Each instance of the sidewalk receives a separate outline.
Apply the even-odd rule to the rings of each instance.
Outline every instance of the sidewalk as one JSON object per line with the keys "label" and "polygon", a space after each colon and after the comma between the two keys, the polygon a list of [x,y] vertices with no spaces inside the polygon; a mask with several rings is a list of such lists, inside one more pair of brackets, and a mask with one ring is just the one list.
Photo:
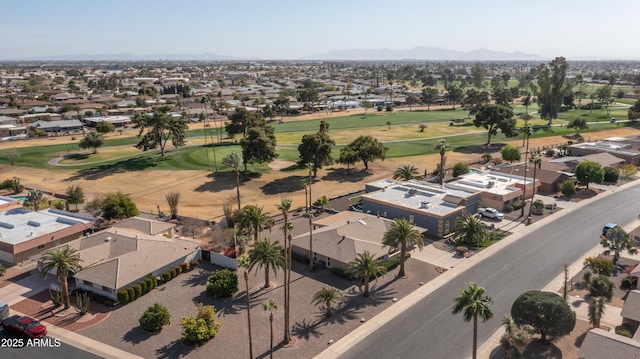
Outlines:
{"label": "sidewalk", "polygon": [[[478,263],[490,257],[498,251],[543,226],[553,221],[558,220],[577,209],[609,195],[614,192],[640,184],[637,180],[623,185],[611,191],[604,192],[592,198],[577,202],[564,201],[558,202],[558,207],[563,209],[554,215],[544,218],[527,226],[515,221],[502,225],[512,229],[518,228],[516,232],[486,249],[464,260],[427,284],[419,288],[406,297],[362,325],[315,357],[317,359],[337,358],[370,334],[383,327],[389,321],[443,285],[452,280],[458,275],[471,268]],[[500,329],[486,342],[478,350],[478,358],[488,358],[491,351],[498,344],[501,336]],[[577,268],[582,266],[582,259],[571,265],[573,275],[578,272]],[[555,291],[563,285],[556,284],[557,278],[547,286]],[[592,251],[602,252],[600,246],[596,246],[586,255],[593,255]],[[607,315],[607,324],[609,320],[614,321],[616,313],[612,313]],[[635,221],[624,228],[640,225]],[[564,274],[561,274],[559,283],[563,283]]]}

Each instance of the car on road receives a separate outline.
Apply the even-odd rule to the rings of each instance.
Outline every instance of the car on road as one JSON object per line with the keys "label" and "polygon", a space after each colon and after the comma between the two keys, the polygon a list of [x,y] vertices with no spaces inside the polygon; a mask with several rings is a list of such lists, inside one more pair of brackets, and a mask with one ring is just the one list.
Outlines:
{"label": "car on road", "polygon": [[603,228],[602,232],[602,236],[606,236],[608,231],[618,226],[617,224],[613,223],[606,223],[604,227]]}
{"label": "car on road", "polygon": [[479,208],[477,212],[480,216],[488,218],[496,219],[497,220],[501,220],[504,218],[504,214],[494,208],[488,207],[484,207],[486,208]]}
{"label": "car on road", "polygon": [[2,320],[2,325],[6,331],[11,332],[15,334],[24,336],[30,338],[42,338],[47,334],[47,330],[45,326],[35,319],[27,316],[21,316],[15,315],[9,317]]}

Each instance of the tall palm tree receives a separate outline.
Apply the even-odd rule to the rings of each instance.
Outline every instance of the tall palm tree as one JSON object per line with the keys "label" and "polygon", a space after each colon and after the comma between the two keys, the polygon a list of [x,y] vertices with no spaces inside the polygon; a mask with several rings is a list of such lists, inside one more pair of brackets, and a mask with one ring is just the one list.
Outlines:
{"label": "tall palm tree", "polygon": [[534,170],[533,172],[532,191],[531,205],[529,207],[529,215],[530,217],[531,213],[533,206],[534,198],[536,190],[535,184],[536,180],[537,170],[541,168],[542,158],[540,151],[533,151],[530,155],[528,161],[533,164]]}
{"label": "tall palm tree", "polygon": [[282,199],[281,203],[276,206],[282,212],[284,221],[283,226],[283,231],[285,244],[284,265],[285,278],[284,293],[284,307],[285,311],[284,330],[283,343],[289,343],[291,339],[290,326],[289,327],[290,319],[290,304],[289,306],[290,294],[291,268],[291,240],[290,229],[292,229],[292,225],[288,218],[288,213],[292,204],[292,199]]}
{"label": "tall palm tree", "polygon": [[387,273],[387,268],[383,265],[381,260],[375,259],[369,251],[365,251],[362,253],[358,253],[354,261],[350,263],[346,271],[346,272],[363,279],[364,285],[364,290],[363,297],[369,297],[369,286],[371,277],[376,278],[380,275]]}
{"label": "tall palm tree", "polygon": [[422,234],[405,218],[397,218],[388,230],[384,234],[382,244],[394,248],[400,247],[400,271],[398,275],[400,277],[405,277],[405,262],[407,247],[411,245],[417,245],[420,250],[424,247],[424,242]]}
{"label": "tall palm tree", "polygon": [[434,149],[439,150],[440,157],[439,176],[439,181],[441,186],[443,185],[445,174],[445,161],[446,157],[445,156],[446,150],[450,147],[443,138],[441,141],[436,145]]}
{"label": "tall palm tree", "polygon": [[223,165],[232,168],[234,172],[236,181],[236,185],[237,199],[238,211],[241,207],[240,196],[240,188],[239,190],[240,182],[240,168],[242,161],[240,157],[236,152],[232,152],[223,158],[222,161]]}
{"label": "tall palm tree", "polygon": [[329,286],[324,286],[317,292],[313,295],[312,299],[312,303],[316,306],[322,305],[326,310],[325,318],[329,318],[332,317],[331,307],[334,302],[337,303],[344,301],[344,297],[340,291],[333,287]]}
{"label": "tall palm tree", "polygon": [[78,204],[84,202],[84,194],[83,190],[80,186],[76,186],[72,185],[71,186],[67,188],[66,192],[67,200],[68,203],[75,204],[75,209],[77,212],[78,208]]}
{"label": "tall palm tree", "polygon": [[308,195],[306,216],[308,218],[309,230],[309,270],[311,273],[314,269],[313,252],[313,228],[312,221],[314,216],[311,210],[312,208],[312,181],[313,183],[312,174],[312,167],[309,163],[308,174]]}
{"label": "tall palm tree", "polygon": [[605,309],[605,302],[606,298],[601,296],[595,297],[591,299],[588,309],[588,315],[589,321],[593,326],[595,328],[599,328],[600,322]]}
{"label": "tall palm tree", "polygon": [[[201,112],[198,117],[199,117],[199,122],[200,120],[203,124],[204,128],[204,135],[205,143],[204,147],[207,158],[208,168],[209,171],[211,171],[211,167],[208,149],[207,146],[206,124],[207,123],[206,121],[208,116],[206,113],[206,104],[205,106],[205,112],[203,113]],[[205,103],[205,98],[204,96],[201,100],[202,103]]]}
{"label": "tall palm tree", "polygon": [[276,303],[273,299],[269,299],[269,301],[268,302],[263,304],[263,310],[265,311],[269,311],[270,331],[270,358],[272,359],[273,357],[273,312],[278,309],[278,307]]}
{"label": "tall palm tree", "polygon": [[35,189],[31,189],[33,190],[29,190],[25,199],[25,202],[29,205],[33,206],[33,209],[36,213],[39,209],[39,207],[40,203],[44,200],[44,195],[42,191]]}
{"label": "tall palm tree", "polygon": [[246,233],[251,233],[254,237],[254,241],[258,240],[259,233],[261,232],[263,227],[264,227],[270,223],[270,218],[263,212],[263,208],[256,205],[246,205],[242,210],[240,214],[239,220],[240,228]]}
{"label": "tall palm tree", "polygon": [[249,351],[250,359],[254,358],[253,357],[252,342],[252,335],[251,320],[250,311],[251,307],[250,300],[250,294],[248,282],[248,275],[249,267],[251,263],[249,258],[245,256],[237,259],[237,263],[238,267],[244,268],[244,276],[246,292],[247,316],[248,327],[249,341]]}
{"label": "tall palm tree", "polygon": [[76,249],[69,246],[65,246],[45,252],[40,259],[40,273],[44,276],[49,273],[55,273],[58,280],[63,297],[64,304],[66,309],[70,307],[70,302],[67,278],[69,274],[75,274],[81,267],[80,263],[81,261],[80,254]]}
{"label": "tall palm tree", "polygon": [[637,254],[638,250],[633,239],[619,226],[617,226],[608,230],[605,236],[601,238],[601,244],[605,249],[604,253],[607,255],[613,254],[612,262],[616,265],[620,257],[621,252],[626,251],[630,254]]}
{"label": "tall palm tree", "polygon": [[399,179],[404,181],[408,181],[417,178],[418,174],[419,174],[418,170],[415,166],[411,165],[404,165],[401,167],[397,168],[395,172],[394,171],[393,179]]}
{"label": "tall palm tree", "polygon": [[[523,200],[524,204],[526,204],[526,195],[527,179],[528,163],[527,159],[529,154],[528,155],[529,145],[529,139],[533,133],[533,128],[526,124],[523,128],[524,138],[526,139],[525,152],[524,174],[523,189]],[[524,216],[524,211],[526,206],[527,205],[523,205],[521,209],[520,217]]]}
{"label": "tall palm tree", "polygon": [[265,280],[264,288],[270,288],[269,272],[270,268],[277,276],[277,270],[284,267],[284,259],[283,248],[280,246],[278,241],[272,242],[266,238],[265,239],[256,241],[253,249],[249,250],[249,260],[250,258],[249,270],[256,268],[260,270],[264,268]]}
{"label": "tall palm tree", "polygon": [[465,214],[456,219],[453,231],[453,237],[456,242],[470,244],[474,244],[478,246],[489,239],[489,232],[485,224],[475,216],[471,214]]}
{"label": "tall palm tree", "polygon": [[482,287],[478,287],[476,283],[472,282],[467,282],[466,285],[467,285],[466,289],[460,291],[459,296],[454,299],[454,305],[452,311],[453,315],[463,312],[463,317],[465,322],[473,321],[473,350],[472,358],[477,359],[477,333],[478,317],[482,318],[483,322],[488,320],[494,315],[490,307],[493,302],[490,296],[485,295],[485,289]]}

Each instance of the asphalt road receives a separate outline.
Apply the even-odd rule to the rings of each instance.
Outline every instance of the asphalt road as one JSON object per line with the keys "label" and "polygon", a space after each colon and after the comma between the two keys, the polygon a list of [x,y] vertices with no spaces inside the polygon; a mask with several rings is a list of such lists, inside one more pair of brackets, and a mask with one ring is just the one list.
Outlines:
{"label": "asphalt road", "polygon": [[346,359],[353,358],[470,358],[472,349],[472,323],[463,322],[462,314],[451,315],[452,302],[467,281],[473,281],[486,288],[487,294],[495,300],[492,306],[494,317],[485,323],[479,322],[478,331],[478,348],[499,328],[502,317],[510,312],[511,305],[519,295],[528,290],[540,289],[562,272],[563,263],[571,264],[599,243],[599,236],[605,222],[614,222],[623,226],[639,216],[640,206],[637,202],[640,197],[640,186],[633,186],[608,196],[572,212],[511,244],[460,275],[425,298],[353,347],[340,358]]}
{"label": "asphalt road", "polygon": [[[47,341],[34,344],[40,346],[27,346],[27,339],[9,335],[4,329],[0,327],[0,358],[31,359],[68,359],[97,359],[101,357],[64,343],[59,342],[59,347],[54,339],[48,336],[44,338]],[[22,339],[22,346],[18,347],[20,343],[19,339]]]}

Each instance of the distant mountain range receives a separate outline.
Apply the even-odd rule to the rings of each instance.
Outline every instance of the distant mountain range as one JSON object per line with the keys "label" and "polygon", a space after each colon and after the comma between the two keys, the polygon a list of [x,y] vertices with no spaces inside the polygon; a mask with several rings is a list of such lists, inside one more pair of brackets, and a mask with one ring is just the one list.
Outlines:
{"label": "distant mountain range", "polygon": [[538,61],[547,59],[539,55],[521,52],[504,52],[485,49],[478,49],[466,52],[451,50],[435,47],[429,47],[421,46],[410,49],[399,50],[387,49],[357,49],[335,50],[306,57],[307,59],[326,60],[412,60],[463,61],[507,61],[530,60]]}

